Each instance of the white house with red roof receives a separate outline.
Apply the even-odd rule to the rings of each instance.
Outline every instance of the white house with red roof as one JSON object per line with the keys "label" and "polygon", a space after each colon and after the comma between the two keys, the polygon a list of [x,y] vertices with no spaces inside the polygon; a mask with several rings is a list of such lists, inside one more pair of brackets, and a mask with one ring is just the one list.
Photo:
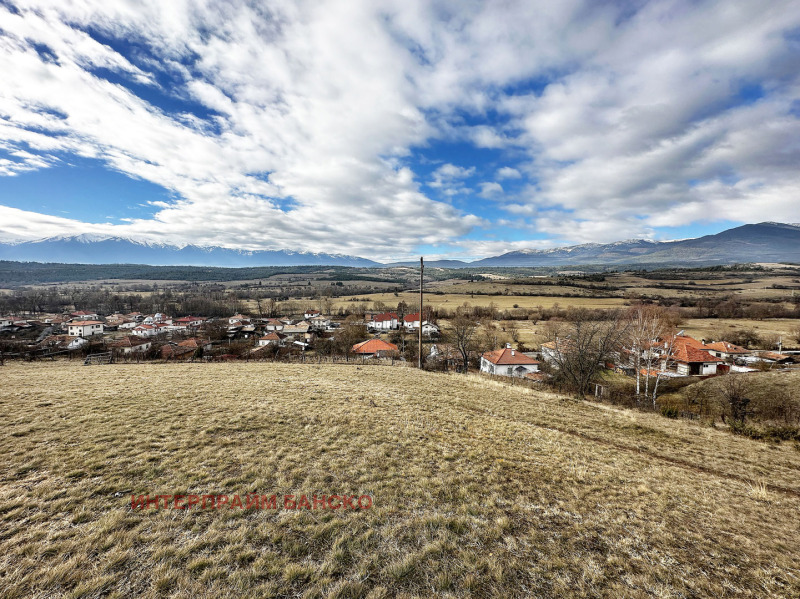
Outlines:
{"label": "white house with red roof", "polygon": [[718,366],[725,361],[720,358],[712,355],[704,349],[702,344],[691,338],[686,339],[676,338],[672,348],[671,354],[662,356],[661,369],[666,370],[674,364],[676,373],[684,376],[701,375],[708,376],[717,374]]}
{"label": "white house with red roof", "polygon": [[259,338],[258,343],[259,346],[276,345],[283,346],[286,336],[276,331],[272,331]]}
{"label": "white house with red roof", "polygon": [[94,335],[102,335],[104,331],[104,326],[103,322],[95,320],[82,320],[68,323],[68,335],[76,337],[88,337]]}
{"label": "white house with red roof", "polygon": [[318,310],[309,309],[304,312],[304,319],[308,320],[309,319],[321,316],[321,312]]}
{"label": "white house with red roof", "polygon": [[141,337],[153,337],[157,336],[160,332],[159,327],[154,324],[140,324],[135,327],[131,330],[132,334]]}
{"label": "white house with red roof", "polygon": [[540,362],[529,356],[508,346],[501,349],[485,352],[481,358],[481,365],[480,370],[489,374],[514,377],[524,377],[531,373],[538,372]]}
{"label": "white house with red roof", "polygon": [[372,319],[368,324],[369,327],[374,330],[383,331],[396,330],[399,326],[399,322],[398,315],[392,311],[384,313],[373,315]]}

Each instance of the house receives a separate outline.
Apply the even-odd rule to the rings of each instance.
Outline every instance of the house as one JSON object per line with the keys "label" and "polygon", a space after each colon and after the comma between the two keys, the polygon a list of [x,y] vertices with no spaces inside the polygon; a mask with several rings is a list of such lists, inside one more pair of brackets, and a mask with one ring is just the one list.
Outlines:
{"label": "house", "polygon": [[429,321],[424,321],[422,325],[422,332],[425,337],[437,336],[440,334],[440,327],[433,323],[427,322]]}
{"label": "house", "polygon": [[540,362],[525,354],[508,346],[501,349],[486,352],[482,355],[480,370],[489,374],[516,377],[524,377],[528,374],[538,372]]}
{"label": "house", "polygon": [[194,350],[201,349],[204,351],[210,351],[213,347],[213,343],[209,340],[204,340],[197,337],[191,337],[193,338],[186,339],[178,343],[178,346],[191,348]]}
{"label": "house", "polygon": [[308,320],[309,319],[321,316],[321,312],[318,310],[309,309],[311,310],[306,310],[304,313],[304,319]]}
{"label": "house", "polygon": [[75,337],[88,337],[94,335],[102,335],[104,330],[102,321],[92,320],[83,320],[81,321],[75,321],[68,323],[68,335]]}
{"label": "house", "polygon": [[559,338],[554,341],[541,344],[541,357],[543,361],[549,364],[557,365],[562,359],[561,351],[565,351],[574,346],[570,339],[566,338]]}
{"label": "house", "polygon": [[[419,330],[420,326],[420,314],[418,313],[408,315],[403,318],[403,324],[407,331]],[[422,331],[423,335],[430,336],[430,335],[439,334],[439,326],[434,324],[426,320],[422,322]]]}
{"label": "house", "polygon": [[684,376],[701,375],[716,375],[718,366],[725,361],[696,346],[696,342],[678,342],[677,339],[673,346],[671,354],[662,356],[661,361],[661,370],[667,370],[669,366],[674,364],[676,373]]}
{"label": "house", "polygon": [[135,336],[127,336],[111,344],[110,347],[117,352],[124,355],[128,355],[134,353],[143,353],[149,350],[152,346],[152,342],[144,338]]}
{"label": "house", "polygon": [[276,331],[272,331],[259,338],[258,343],[259,346],[275,345],[282,346],[283,342],[287,335],[285,335]]}
{"label": "house", "polygon": [[71,319],[81,321],[98,320],[100,316],[96,313],[82,310],[70,313]]}
{"label": "house", "polygon": [[180,331],[187,331],[198,328],[202,325],[205,319],[200,317],[189,316],[173,319],[171,327],[173,330]]}
{"label": "house", "polygon": [[703,349],[713,356],[726,360],[744,357],[753,353],[751,351],[731,343],[723,341],[703,344],[702,350]]}
{"label": "house", "polygon": [[66,349],[71,342],[75,340],[75,338],[68,335],[49,335],[39,342],[39,347],[49,349],[54,351]]}
{"label": "house", "polygon": [[324,331],[329,327],[331,322],[329,318],[322,316],[316,316],[307,320],[311,328],[318,331]]}
{"label": "house", "polygon": [[787,363],[792,361],[792,356],[790,355],[783,354],[776,352],[769,351],[765,352],[760,352],[757,357],[763,361],[775,363]]}
{"label": "house", "polygon": [[428,360],[432,360],[441,364],[447,369],[452,368],[456,368],[462,364],[463,357],[458,349],[453,344],[440,344],[436,343],[431,345]]}
{"label": "house", "polygon": [[274,318],[266,319],[264,328],[268,331],[282,331],[285,325],[282,321]]}
{"label": "house", "polygon": [[420,313],[405,315],[403,319],[403,324],[406,329],[410,331],[419,328],[420,324]]}
{"label": "house", "polygon": [[195,354],[196,349],[194,348],[183,346],[170,343],[161,347],[161,358],[166,360],[187,359],[192,358]]}
{"label": "house", "polygon": [[399,325],[398,315],[393,312],[388,312],[375,315],[372,318],[368,323],[369,328],[378,331],[388,331],[397,329]]}
{"label": "house", "polygon": [[304,335],[310,331],[311,325],[307,322],[298,322],[300,323],[285,325],[282,332],[282,333],[289,336],[300,336]]}
{"label": "house", "polygon": [[358,343],[352,346],[351,351],[358,355],[366,356],[383,357],[397,353],[398,348],[395,344],[389,343],[377,338],[376,338]]}
{"label": "house", "polygon": [[159,328],[152,324],[140,324],[135,327],[131,330],[132,334],[141,337],[155,337],[160,333]]}
{"label": "house", "polygon": [[249,317],[245,316],[241,314],[236,314],[229,318],[229,325],[233,325],[245,322],[249,324],[250,320]]}
{"label": "house", "polygon": [[12,318],[8,317],[0,317],[0,328],[8,326],[11,326],[14,322]]}

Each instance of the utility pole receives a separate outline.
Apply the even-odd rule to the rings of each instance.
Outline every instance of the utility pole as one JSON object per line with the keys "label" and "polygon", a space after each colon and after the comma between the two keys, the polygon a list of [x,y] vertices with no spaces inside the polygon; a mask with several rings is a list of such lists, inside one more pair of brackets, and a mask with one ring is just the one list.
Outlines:
{"label": "utility pole", "polygon": [[419,327],[418,346],[418,368],[422,370],[422,334],[423,312],[423,276],[424,266],[423,257],[420,257],[420,288],[419,292],[420,298]]}

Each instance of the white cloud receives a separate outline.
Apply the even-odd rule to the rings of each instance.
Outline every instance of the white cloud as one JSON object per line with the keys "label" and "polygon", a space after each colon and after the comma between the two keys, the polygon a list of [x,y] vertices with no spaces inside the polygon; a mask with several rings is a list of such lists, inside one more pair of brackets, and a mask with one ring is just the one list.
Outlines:
{"label": "white cloud", "polygon": [[510,179],[520,179],[522,176],[520,172],[516,169],[511,167],[502,167],[497,170],[496,174],[497,180]]}
{"label": "white cloud", "polygon": [[[4,209],[0,234],[22,238],[39,232],[98,232],[252,248],[293,248],[354,253],[380,259],[418,245],[457,243],[471,253],[478,246],[460,237],[485,222],[478,217],[426,196],[414,168],[413,153],[439,139],[502,153],[516,168],[496,163],[459,166],[446,162],[424,183],[446,196],[469,194],[465,179],[494,170],[496,182],[481,183],[480,196],[499,197],[502,181],[520,179],[526,189],[504,208],[563,240],[582,242],[655,235],[654,228],[707,220],[800,220],[792,204],[800,189],[797,102],[800,97],[796,33],[800,23],[800,8],[788,0],[768,3],[665,0],[632,5],[571,0],[555,2],[452,3],[417,0],[272,3],[136,0],[25,0],[16,11],[0,5],[0,176],[11,176],[67,162],[74,156],[96,159],[121,172],[166,187],[178,200],[157,207],[155,216],[114,225],[96,225]],[[214,114],[179,114],[157,108],[162,101],[202,106]],[[148,51],[118,52],[129,41]],[[762,91],[740,99],[740,88]],[[461,161],[461,157],[431,157],[435,160]]]}
{"label": "white cloud", "polygon": [[481,190],[479,194],[481,198],[490,199],[496,198],[501,195],[504,191],[502,186],[498,183],[494,182],[482,182],[480,185]]}

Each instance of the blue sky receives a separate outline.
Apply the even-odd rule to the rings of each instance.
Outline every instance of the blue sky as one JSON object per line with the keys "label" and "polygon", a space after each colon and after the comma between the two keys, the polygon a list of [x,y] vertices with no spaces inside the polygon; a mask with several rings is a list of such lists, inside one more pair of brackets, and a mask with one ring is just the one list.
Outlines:
{"label": "blue sky", "polygon": [[601,2],[467,2],[342,0],[327,2],[0,0],[0,241],[15,241],[82,233],[252,249],[288,249],[347,253],[379,260],[396,260],[419,256],[472,259],[512,250],[634,238],[671,239],[699,236],[753,221],[799,222],[800,155],[800,6],[795,2],[703,1]]}

